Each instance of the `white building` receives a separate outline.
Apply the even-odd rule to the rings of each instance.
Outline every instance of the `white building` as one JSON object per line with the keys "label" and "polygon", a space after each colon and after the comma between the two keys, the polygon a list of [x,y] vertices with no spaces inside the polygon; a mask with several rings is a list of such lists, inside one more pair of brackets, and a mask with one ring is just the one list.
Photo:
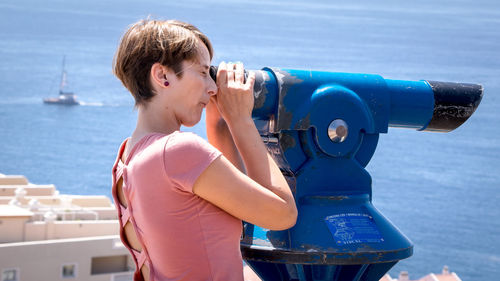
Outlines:
{"label": "white building", "polygon": [[54,185],[36,185],[29,183],[24,176],[6,176],[0,174],[0,267],[1,281],[80,280],[98,281],[111,280],[132,280],[132,276],[135,266],[127,250],[123,245],[118,235],[119,227],[116,210],[114,206],[106,196],[92,196],[62,195],[55,189]]}

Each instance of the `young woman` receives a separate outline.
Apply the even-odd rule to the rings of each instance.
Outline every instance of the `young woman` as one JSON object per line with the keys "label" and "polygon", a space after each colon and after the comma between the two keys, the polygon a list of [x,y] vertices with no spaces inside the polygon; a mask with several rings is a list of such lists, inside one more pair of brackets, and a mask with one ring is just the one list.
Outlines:
{"label": "young woman", "polygon": [[[243,64],[223,63],[219,65],[216,84],[209,74],[213,51],[209,39],[192,25],[177,21],[143,20],[132,25],[123,36],[114,59],[114,73],[134,97],[138,115],[137,125],[131,136],[122,143],[113,170],[113,196],[119,213],[122,241],[131,252],[136,264],[135,280],[243,280],[243,267],[239,243],[242,227],[241,220],[273,230],[287,229],[295,224],[297,212],[293,196],[278,167],[267,151],[252,120],[254,74],[250,74],[245,83]],[[193,133],[180,132],[180,126],[193,126],[199,122],[205,107],[208,142]]]}

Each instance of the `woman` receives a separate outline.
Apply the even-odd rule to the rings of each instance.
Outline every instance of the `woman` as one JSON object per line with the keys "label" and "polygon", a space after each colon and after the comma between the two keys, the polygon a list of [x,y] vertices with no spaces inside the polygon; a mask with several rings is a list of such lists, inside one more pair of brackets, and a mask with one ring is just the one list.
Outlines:
{"label": "woman", "polygon": [[[263,144],[252,120],[254,74],[250,74],[244,83],[243,64],[222,63],[218,66],[217,85],[208,73],[213,53],[210,40],[193,25],[177,21],[144,20],[133,24],[123,36],[114,60],[114,73],[134,97],[138,113],[137,125],[130,138],[126,139],[121,146],[113,170],[113,195],[119,214],[122,241],[131,252],[136,264],[135,280],[243,280],[242,258],[239,247],[242,220],[273,230],[287,229],[295,224],[297,212],[293,196],[283,176]],[[205,106],[208,142],[192,133],[180,132],[180,125],[192,126],[199,122]]]}

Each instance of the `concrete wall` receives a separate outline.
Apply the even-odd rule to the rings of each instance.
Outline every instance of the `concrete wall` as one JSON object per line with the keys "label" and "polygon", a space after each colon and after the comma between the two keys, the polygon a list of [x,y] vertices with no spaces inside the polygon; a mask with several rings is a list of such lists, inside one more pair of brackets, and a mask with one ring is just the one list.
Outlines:
{"label": "concrete wall", "polygon": [[28,180],[24,176],[20,175],[4,175],[0,176],[0,185],[26,185],[28,184]]}
{"label": "concrete wall", "polygon": [[98,213],[100,221],[101,220],[114,220],[118,219],[118,214],[116,209],[113,205],[113,207],[90,207],[85,209]]}
{"label": "concrete wall", "polygon": [[[46,280],[55,281],[59,280],[100,281],[108,281],[112,280],[112,273],[91,274],[91,272],[96,272],[97,267],[101,273],[103,268],[108,268],[118,270],[124,270],[133,271],[135,265],[128,252],[121,242],[118,236],[105,236],[103,237],[90,237],[84,238],[17,243],[0,244],[0,274],[4,269],[15,268],[19,269],[20,280],[25,281],[35,281]],[[76,278],[62,278],[62,266],[65,264],[76,264]],[[116,266],[117,261],[123,262],[125,259],[126,263],[125,266],[119,267]],[[110,262],[109,266],[105,264],[106,262]],[[128,280],[132,280],[131,274]]]}
{"label": "concrete wall", "polygon": [[[27,195],[19,201],[25,206],[31,199],[37,199],[41,204],[46,205],[60,205],[64,203],[62,198],[66,198],[71,199],[69,203],[81,207],[105,207],[114,206],[109,198],[103,195],[94,195],[78,196],[70,195],[66,196],[62,195],[52,196],[31,196]],[[7,204],[16,196],[0,196],[0,204]]]}
{"label": "concrete wall", "polygon": [[53,185],[0,185],[0,196],[15,196],[15,190],[20,187],[24,188],[27,192],[26,196],[49,196],[54,194],[55,190],[55,186]]}
{"label": "concrete wall", "polygon": [[33,241],[49,239],[60,239],[82,237],[94,236],[119,235],[119,224],[118,220],[111,220],[109,221],[65,221],[43,222],[28,222],[25,227],[26,231],[24,236],[26,241]]}
{"label": "concrete wall", "polygon": [[51,209],[47,208],[42,208],[34,212],[33,221],[39,221],[43,220],[44,214],[49,210],[55,213],[57,216],[56,220],[63,220],[61,221],[70,220],[116,220],[118,217],[118,215],[115,207],[103,207],[79,209],[78,208],[64,209],[55,207]]}
{"label": "concrete wall", "polygon": [[96,236],[119,235],[119,220],[81,221],[62,221],[46,222],[42,221],[32,222],[28,222],[28,218],[24,217],[12,217],[10,218],[0,218],[0,243],[7,243],[29,241],[35,241],[49,239],[59,239],[83,237]]}
{"label": "concrete wall", "polygon": [[0,205],[0,243],[5,243],[9,242],[22,241],[24,238],[25,225],[28,220],[30,220],[33,215],[33,213],[17,206],[9,205]]}
{"label": "concrete wall", "polygon": [[0,243],[4,243],[15,242],[23,241],[24,237],[25,224],[29,218],[25,217],[0,217]]}
{"label": "concrete wall", "polygon": [[[27,205],[31,199],[37,199],[41,204],[45,205],[49,205],[53,206],[62,204],[60,198],[52,196],[27,196],[19,200],[23,205]],[[11,200],[15,198],[14,196],[3,196],[1,197],[0,198],[0,205],[2,204],[7,205]]]}
{"label": "concrete wall", "polygon": [[24,240],[20,240],[16,242],[33,241],[37,241],[46,239],[48,231],[47,227],[47,223],[42,221],[43,222],[31,222],[26,224],[25,231],[26,233],[24,237]]}
{"label": "concrete wall", "polygon": [[108,197],[101,195],[87,195],[83,196],[70,196],[72,204],[77,205],[83,207],[96,207],[111,206],[113,205]]}

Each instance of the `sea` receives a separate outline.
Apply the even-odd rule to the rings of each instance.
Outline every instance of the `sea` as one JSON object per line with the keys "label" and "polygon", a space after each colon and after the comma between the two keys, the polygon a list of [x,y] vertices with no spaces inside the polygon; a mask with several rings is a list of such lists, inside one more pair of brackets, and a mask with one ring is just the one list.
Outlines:
{"label": "sea", "polygon": [[[452,81],[483,84],[484,97],[476,112],[464,125],[449,133],[420,132],[410,129],[390,128],[387,134],[381,134],[376,152],[367,168],[373,179],[373,204],[414,243],[414,255],[398,263],[389,273],[396,278],[400,271],[408,271],[411,279],[418,279],[431,272],[439,273],[445,264],[463,280],[500,281],[500,98],[500,2],[496,0],[432,0],[410,1],[386,0],[324,0],[241,0],[237,1],[205,0],[164,1],[96,0],[0,0],[0,173],[25,175],[34,184],[55,184],[62,194],[110,195],[110,171],[119,145],[134,129],[136,118],[132,97],[112,74],[111,65],[118,42],[126,27],[143,18],[178,19],[192,23],[209,36],[215,48],[214,64],[224,61],[242,61],[249,70],[273,67],[340,72],[378,74],[387,79]],[[61,77],[63,56],[67,73],[67,90],[76,93],[82,105],[73,107],[44,105],[42,98],[57,96]],[[195,127],[183,129],[206,137],[203,120]]]}

